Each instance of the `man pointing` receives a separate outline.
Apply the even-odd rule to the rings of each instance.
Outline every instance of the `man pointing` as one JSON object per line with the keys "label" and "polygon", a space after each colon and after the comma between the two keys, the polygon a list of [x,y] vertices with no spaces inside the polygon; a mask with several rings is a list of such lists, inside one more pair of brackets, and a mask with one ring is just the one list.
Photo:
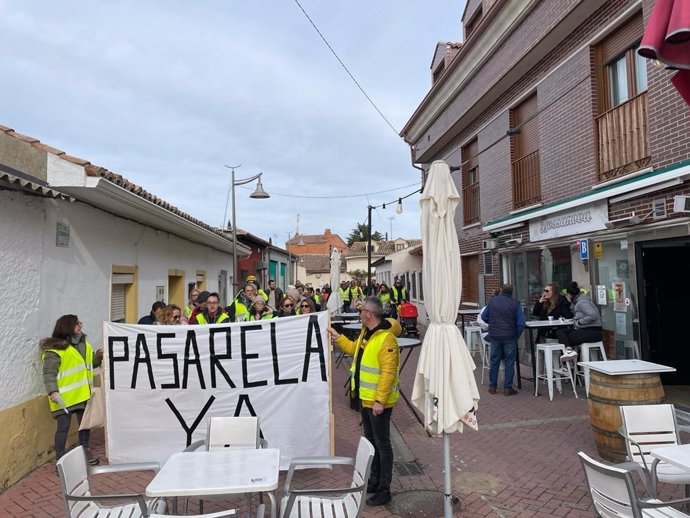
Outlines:
{"label": "man pointing", "polygon": [[351,397],[360,407],[364,436],[374,445],[375,453],[366,492],[375,493],[365,502],[370,506],[378,506],[386,504],[391,498],[390,489],[392,477],[393,455],[390,439],[390,421],[393,407],[397,404],[399,393],[399,350],[397,338],[401,331],[400,323],[393,319],[382,319],[383,307],[378,297],[371,296],[366,298],[360,310],[363,326],[356,341],[351,341],[329,326],[328,332],[342,350],[353,358],[351,369]]}

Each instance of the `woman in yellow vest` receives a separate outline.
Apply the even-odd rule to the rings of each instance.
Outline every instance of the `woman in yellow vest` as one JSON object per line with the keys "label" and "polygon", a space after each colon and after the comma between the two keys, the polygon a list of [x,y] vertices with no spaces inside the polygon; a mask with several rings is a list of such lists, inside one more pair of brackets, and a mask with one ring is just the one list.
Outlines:
{"label": "woman in yellow vest", "polygon": [[[80,424],[87,402],[91,397],[93,382],[93,369],[100,366],[103,354],[101,349],[95,352],[82,331],[82,323],[76,315],[64,315],[57,320],[51,337],[44,339],[41,343],[43,366],[43,380],[48,396],[51,413],[58,423],[55,438],[55,450],[57,459],[64,455],[66,447],[66,441],[73,414]],[[79,430],[79,443],[88,452],[90,430]],[[86,454],[90,465],[98,464],[99,460]]]}
{"label": "woman in yellow vest", "polygon": [[267,305],[265,300],[261,297],[257,297],[251,305],[249,310],[248,319],[249,321],[264,320],[272,319],[276,317],[276,313],[271,309]]}
{"label": "woman in yellow vest", "polygon": [[393,465],[393,453],[390,441],[390,418],[399,396],[399,350],[397,337],[401,332],[401,326],[396,319],[383,319],[383,309],[380,299],[374,295],[365,299],[360,310],[363,327],[357,339],[353,342],[330,327],[328,332],[341,350],[353,358],[351,366],[351,396],[360,406],[364,436],[374,445],[375,453],[366,492],[375,493],[365,502],[370,506],[378,506],[386,504],[391,498],[390,490]]}

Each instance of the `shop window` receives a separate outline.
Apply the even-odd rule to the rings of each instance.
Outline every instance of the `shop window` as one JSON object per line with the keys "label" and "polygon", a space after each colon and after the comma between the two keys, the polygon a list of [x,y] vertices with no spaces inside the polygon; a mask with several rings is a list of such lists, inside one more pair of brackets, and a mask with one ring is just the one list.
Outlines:
{"label": "shop window", "polygon": [[412,272],[410,288],[410,296],[411,298],[416,300],[417,298],[417,292],[416,288],[417,286],[416,281],[417,277],[416,272]]}

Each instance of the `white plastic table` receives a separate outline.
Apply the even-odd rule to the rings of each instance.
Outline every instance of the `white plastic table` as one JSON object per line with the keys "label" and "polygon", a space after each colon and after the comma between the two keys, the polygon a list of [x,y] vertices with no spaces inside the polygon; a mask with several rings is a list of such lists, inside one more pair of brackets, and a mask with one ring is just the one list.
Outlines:
{"label": "white plastic table", "polygon": [[624,359],[620,360],[578,362],[578,365],[612,376],[670,372],[674,372],[677,370],[672,367],[645,361],[636,359]]}
{"label": "white plastic table", "polygon": [[251,493],[267,493],[271,501],[271,518],[276,518],[277,512],[275,494],[279,480],[280,453],[278,449],[265,449],[201,451],[173,453],[146,488],[146,495],[150,497],[197,497]]}
{"label": "white plastic table", "polygon": [[481,312],[481,308],[476,309],[460,309],[456,312],[461,321],[461,325],[463,336],[465,331],[465,316],[472,316],[477,317]]}
{"label": "white plastic table", "polygon": [[689,472],[690,472],[690,444],[684,444],[680,445],[673,445],[654,448],[650,450],[650,455],[656,459],[669,463]]}

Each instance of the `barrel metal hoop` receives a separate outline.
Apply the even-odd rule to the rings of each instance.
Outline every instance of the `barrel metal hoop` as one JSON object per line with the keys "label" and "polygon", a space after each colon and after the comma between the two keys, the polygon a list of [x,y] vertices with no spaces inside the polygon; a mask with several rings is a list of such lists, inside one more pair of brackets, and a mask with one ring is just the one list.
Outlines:
{"label": "barrel metal hoop", "polygon": [[605,404],[623,406],[641,405],[662,404],[665,402],[665,398],[663,397],[659,399],[647,399],[643,401],[622,400],[618,400],[607,398],[601,398],[595,395],[590,392],[589,399],[590,401],[598,403]]}
{"label": "barrel metal hoop", "polygon": [[640,389],[657,388],[663,385],[662,384],[659,378],[654,383],[641,385],[633,383],[624,384],[618,383],[612,383],[598,379],[593,382],[593,380],[590,380],[590,385],[592,385],[615,389],[619,390],[623,388],[628,387],[635,390]]}

